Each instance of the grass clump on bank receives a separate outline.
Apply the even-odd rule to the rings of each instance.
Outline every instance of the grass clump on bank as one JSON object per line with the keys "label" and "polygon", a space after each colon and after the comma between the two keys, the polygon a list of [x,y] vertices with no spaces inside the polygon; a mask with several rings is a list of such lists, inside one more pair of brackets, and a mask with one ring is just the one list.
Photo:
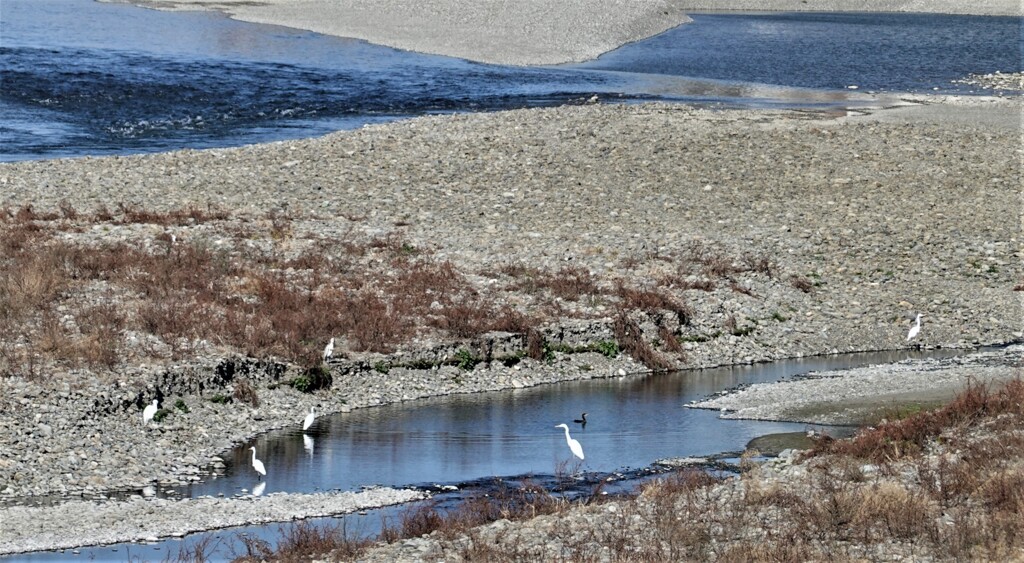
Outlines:
{"label": "grass clump on bank", "polygon": [[[1020,525],[1024,509],[1024,381],[1016,379],[997,390],[973,383],[948,405],[867,428],[848,440],[821,438],[796,466],[754,466],[738,477],[723,479],[700,470],[685,469],[642,485],[635,493],[603,502],[586,501],[569,502],[527,485],[470,501],[443,514],[428,503],[407,512],[377,540],[377,546],[431,533],[431,549],[423,555],[433,560],[490,561],[574,560],[649,561],[875,560],[882,557],[918,560],[1018,560],[1024,557],[1024,529]],[[373,541],[337,538],[328,560],[385,560],[396,553],[388,548],[373,557]],[[513,521],[500,527],[480,526],[501,519]],[[274,559],[291,560],[291,553],[278,550]]]}

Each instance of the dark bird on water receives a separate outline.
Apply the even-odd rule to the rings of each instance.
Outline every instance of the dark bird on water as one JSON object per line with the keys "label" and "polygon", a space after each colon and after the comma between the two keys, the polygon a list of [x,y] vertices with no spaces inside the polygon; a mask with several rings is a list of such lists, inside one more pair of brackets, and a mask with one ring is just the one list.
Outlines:
{"label": "dark bird on water", "polygon": [[587,421],[587,413],[583,411],[580,418],[573,421],[574,423],[578,423],[584,425],[586,425]]}

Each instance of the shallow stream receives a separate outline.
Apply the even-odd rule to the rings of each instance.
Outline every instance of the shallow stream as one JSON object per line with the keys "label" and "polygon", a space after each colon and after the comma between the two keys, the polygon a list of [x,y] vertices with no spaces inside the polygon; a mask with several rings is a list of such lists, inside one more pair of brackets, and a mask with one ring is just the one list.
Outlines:
{"label": "shallow stream", "polygon": [[[353,490],[369,485],[422,488],[434,491],[447,484],[460,490],[435,494],[435,501],[449,504],[466,495],[493,487],[495,478],[514,483],[526,478],[545,484],[553,483],[559,466],[571,461],[563,432],[553,426],[568,422],[587,457],[578,469],[583,473],[577,492],[585,492],[599,480],[615,478],[611,491],[626,491],[651,474],[653,463],[663,458],[686,457],[728,458],[739,454],[752,439],[769,434],[823,430],[836,434],[846,430],[804,424],[720,419],[715,411],[685,408],[689,402],[738,386],[778,380],[811,371],[833,370],[912,358],[953,356],[954,350],[903,350],[777,361],[771,363],[554,384],[532,388],[415,401],[320,417],[305,435],[300,428],[305,413],[297,413],[295,426],[268,433],[227,453],[225,474],[188,488],[175,490],[172,496],[247,495],[262,482],[261,493]],[[129,555],[152,560],[175,555],[180,547],[209,537],[238,549],[236,535],[242,532],[274,542],[282,525],[272,524],[197,534],[150,544],[127,544],[81,549],[75,558],[125,559]],[[352,533],[375,534],[385,516],[394,522],[403,507],[393,507],[345,517],[346,527]],[[69,552],[22,554],[2,561],[55,561],[69,556]],[[249,447],[254,445],[268,472],[261,481],[251,467]],[[571,422],[584,411],[588,413],[586,426]],[[313,522],[332,522],[336,519],[317,519]],[[157,491],[165,496],[172,488]]]}

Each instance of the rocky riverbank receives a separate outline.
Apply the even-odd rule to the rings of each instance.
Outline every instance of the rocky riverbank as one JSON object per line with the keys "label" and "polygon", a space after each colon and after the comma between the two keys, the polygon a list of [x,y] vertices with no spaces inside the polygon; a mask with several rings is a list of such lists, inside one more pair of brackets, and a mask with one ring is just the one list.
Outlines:
{"label": "rocky riverbank", "polygon": [[[905,347],[905,333],[917,311],[927,319],[919,341],[926,346],[963,347],[1021,339],[1019,204],[1019,132],[1011,127],[943,124],[942,120],[844,118],[801,112],[708,111],[662,104],[600,105],[425,118],[307,140],[232,149],[0,164],[0,203],[10,211],[4,221],[19,233],[44,233],[74,248],[129,248],[143,256],[174,255],[174,248],[216,249],[225,260],[256,260],[275,251],[281,271],[314,273],[296,259],[309,249],[322,249],[349,269],[367,268],[369,288],[402,274],[402,255],[451,265],[471,289],[459,294],[536,317],[542,347],[533,359],[525,333],[453,338],[453,324],[428,324],[391,352],[356,350],[356,334],[322,333],[314,346],[339,336],[331,386],[308,395],[286,384],[302,372],[289,361],[247,358],[225,340],[180,341],[127,317],[113,366],[44,355],[50,344],[2,349],[28,375],[0,378],[0,492],[7,497],[90,493],[195,480],[216,469],[216,455],[230,445],[270,429],[298,423],[314,402],[327,412],[432,396],[644,371],[623,353],[621,326],[665,367],[696,367],[818,354]],[[89,337],[87,317],[104,309],[77,310],[78,303],[138,305],[145,291],[131,284],[142,272],[142,263],[118,279],[69,280],[53,309],[73,336]],[[168,414],[162,421],[143,430],[139,408],[159,395]],[[166,221],[166,214],[192,206],[220,214],[215,218]],[[254,389],[260,404],[212,399],[235,396],[243,380]],[[457,309],[437,297],[424,314]],[[260,296],[240,277],[234,294]],[[993,101],[991,111],[1014,112],[1013,102]],[[366,250],[353,259],[344,248],[359,241]],[[572,280],[570,293],[552,279]],[[619,338],[621,349],[602,347]]]}

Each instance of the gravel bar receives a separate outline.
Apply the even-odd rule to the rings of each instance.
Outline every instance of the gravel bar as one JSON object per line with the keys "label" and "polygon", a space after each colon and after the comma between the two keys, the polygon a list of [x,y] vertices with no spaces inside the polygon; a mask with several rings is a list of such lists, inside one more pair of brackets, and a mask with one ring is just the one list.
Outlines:
{"label": "gravel bar", "polygon": [[193,532],[245,525],[338,515],[423,499],[425,494],[417,491],[382,488],[358,492],[302,494],[273,494],[235,498],[220,498],[204,497],[180,500],[135,498],[127,501],[70,501],[57,506],[34,507],[18,506],[5,509],[0,520],[0,555],[28,551],[61,549],[135,541],[154,541],[167,537],[180,537]]}
{"label": "gravel bar", "polygon": [[219,10],[241,21],[285,26],[335,36],[355,38],[401,49],[462,58],[493,64],[520,65],[557,64],[589,60],[629,42],[640,40],[692,21],[685,12],[698,11],[805,11],[916,12],[985,15],[1023,15],[1022,4],[1016,0],[981,0],[963,3],[953,0],[864,0],[858,3],[840,0],[641,0],[580,0],[554,3],[542,0],[519,0],[515,2],[468,0],[420,0],[412,3],[399,0],[214,0],[127,0],[138,5],[167,10]]}
{"label": "gravel bar", "polygon": [[254,2],[242,0],[140,0],[132,3],[160,9],[183,10],[210,9],[223,11],[238,20],[303,29],[329,35],[359,39],[400,49],[462,58],[494,64],[517,65],[556,64],[588,60],[622,45],[654,35],[691,20],[683,12],[679,4],[670,0],[582,0],[554,3],[541,0],[518,0],[514,2],[459,0],[419,0],[415,2],[392,0],[277,0]]}
{"label": "gravel bar", "polygon": [[790,421],[824,424],[861,424],[872,415],[884,414],[886,408],[904,407],[909,404],[934,404],[951,398],[971,383],[984,383],[999,387],[1000,383],[1021,376],[1020,362],[1024,359],[1024,347],[1017,345],[1000,351],[979,353],[943,359],[909,360],[898,363],[835,371],[814,372],[789,381],[757,384],[689,405],[694,408],[721,410],[721,418]]}

